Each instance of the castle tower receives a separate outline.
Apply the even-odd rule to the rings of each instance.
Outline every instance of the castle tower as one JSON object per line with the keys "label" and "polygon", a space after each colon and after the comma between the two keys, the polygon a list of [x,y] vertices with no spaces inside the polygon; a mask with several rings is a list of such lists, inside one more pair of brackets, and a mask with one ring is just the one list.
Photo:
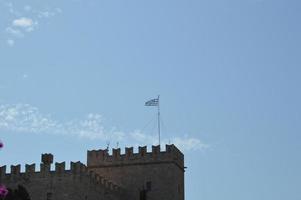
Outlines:
{"label": "castle tower", "polygon": [[133,148],[125,148],[125,154],[120,155],[120,149],[113,149],[113,154],[109,155],[108,150],[93,150],[87,152],[87,164],[88,170],[96,173],[105,178],[110,180],[123,187],[128,193],[128,198],[132,200],[184,200],[184,156],[178,148],[174,145],[166,145],[166,151],[160,151],[160,146],[152,146],[152,151],[147,153],[147,147],[139,147],[139,153],[133,153]]}

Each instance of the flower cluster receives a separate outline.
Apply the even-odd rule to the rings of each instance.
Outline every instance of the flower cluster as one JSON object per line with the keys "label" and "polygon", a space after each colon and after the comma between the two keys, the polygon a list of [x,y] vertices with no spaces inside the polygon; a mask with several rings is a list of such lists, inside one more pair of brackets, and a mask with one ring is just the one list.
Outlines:
{"label": "flower cluster", "polygon": [[[4,185],[0,185],[0,198],[2,198],[6,197],[7,193],[8,195],[8,190],[7,189]],[[0,148],[1,150],[4,146],[3,142],[1,140],[0,142]]]}
{"label": "flower cluster", "polygon": [[0,185],[0,197],[3,198],[8,194],[8,190],[7,189],[4,185]]}

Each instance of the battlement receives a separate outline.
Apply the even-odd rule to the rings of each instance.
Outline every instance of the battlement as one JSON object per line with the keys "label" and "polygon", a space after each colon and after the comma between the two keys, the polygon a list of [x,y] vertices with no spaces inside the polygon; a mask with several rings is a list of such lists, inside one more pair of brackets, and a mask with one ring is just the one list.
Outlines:
{"label": "battlement", "polygon": [[65,161],[61,163],[55,163],[55,170],[51,170],[51,165],[41,163],[40,166],[40,170],[39,172],[36,168],[36,164],[26,164],[25,167],[25,172],[21,172],[21,165],[11,165],[10,168],[10,173],[7,173],[7,166],[1,166],[0,169],[0,177],[7,176],[12,176],[31,175],[29,176],[47,174],[58,175],[63,173],[80,174],[87,172],[87,169],[85,165],[79,162],[73,163],[75,162],[70,162],[71,169],[66,169],[65,165]]}
{"label": "battlement", "polygon": [[54,159],[52,154],[42,154],[40,163],[36,166],[36,164],[25,164],[25,170],[19,165],[4,166],[0,167],[0,183],[12,189],[22,186],[29,192],[31,199],[39,199],[44,196],[46,200],[54,194],[61,200],[78,199],[89,199],[93,200],[98,199],[124,200],[133,199],[135,200],[147,193],[148,199],[184,200],[184,155],[174,144],[168,145],[162,151],[161,146],[154,146],[148,151],[147,146],[140,146],[135,151],[133,147],[127,147],[124,151],[119,148],[112,149],[112,151],[105,149],[87,151],[87,165],[80,162],[70,162],[70,168],[67,169],[66,162],[53,162]]}
{"label": "battlement", "polygon": [[[80,181],[85,181],[94,185],[96,190],[111,190],[109,191],[120,193],[121,188],[115,184],[92,172],[88,172],[87,166],[80,162],[70,162],[70,169],[66,169],[66,163],[64,162],[58,163],[57,161],[55,164],[55,170],[51,170],[51,164],[54,157],[50,154],[42,154],[42,163],[40,165],[40,171],[36,170],[36,164],[25,164],[25,172],[21,172],[21,165],[10,165],[10,173],[7,173],[7,166],[0,166],[0,182],[14,182],[17,180],[22,180],[30,178],[32,179],[57,178],[66,178],[66,179],[70,178],[75,181],[75,180]],[[43,162],[45,158],[47,158],[45,163]]]}
{"label": "battlement", "polygon": [[129,147],[125,148],[125,154],[121,154],[120,148],[112,150],[112,154],[109,154],[108,149],[92,150],[87,152],[87,164],[88,168],[99,167],[107,167],[115,165],[137,164],[156,163],[161,163],[172,162],[179,166],[182,169],[184,169],[184,155],[176,146],[172,144],[173,145],[166,145],[166,150],[161,152],[160,146],[152,146],[152,151],[148,152],[146,147],[148,146],[138,147],[138,153],[134,153],[133,147]]}
{"label": "battlement", "polygon": [[47,164],[52,164],[53,162],[53,155],[49,153],[50,154],[42,154],[41,161],[42,163]]}

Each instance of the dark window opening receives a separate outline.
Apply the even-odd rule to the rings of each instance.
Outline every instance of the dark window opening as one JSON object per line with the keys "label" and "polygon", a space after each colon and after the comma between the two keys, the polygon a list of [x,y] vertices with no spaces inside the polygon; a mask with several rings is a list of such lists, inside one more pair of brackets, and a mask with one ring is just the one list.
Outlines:
{"label": "dark window opening", "polygon": [[140,200],[147,200],[146,195],[146,190],[144,189],[140,191]]}
{"label": "dark window opening", "polygon": [[52,198],[52,193],[48,192],[46,195],[46,200],[51,200]]}
{"label": "dark window opening", "polygon": [[151,191],[152,189],[152,183],[153,182],[150,181],[146,182],[146,189],[147,191]]}

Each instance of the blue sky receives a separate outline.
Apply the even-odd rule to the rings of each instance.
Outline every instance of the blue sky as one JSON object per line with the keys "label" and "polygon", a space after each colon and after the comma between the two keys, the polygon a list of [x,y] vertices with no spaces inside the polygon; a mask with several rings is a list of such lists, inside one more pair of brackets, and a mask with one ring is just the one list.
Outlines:
{"label": "blue sky", "polygon": [[86,149],[105,148],[109,140],[114,148],[119,141],[119,147],[143,145],[150,145],[156,141],[155,124],[156,108],[144,107],[144,102],[161,94],[162,134],[164,142],[175,142],[186,155],[186,200],[255,200],[301,200],[300,186],[301,182],[300,134],[301,130],[300,55],[301,39],[300,14],[301,2],[296,0],[224,0],[153,1],[53,0],[29,0],[25,1],[9,0],[0,0],[0,139],[6,144],[1,153],[0,164],[38,163],[41,152],[53,152],[57,161],[85,161]]}

